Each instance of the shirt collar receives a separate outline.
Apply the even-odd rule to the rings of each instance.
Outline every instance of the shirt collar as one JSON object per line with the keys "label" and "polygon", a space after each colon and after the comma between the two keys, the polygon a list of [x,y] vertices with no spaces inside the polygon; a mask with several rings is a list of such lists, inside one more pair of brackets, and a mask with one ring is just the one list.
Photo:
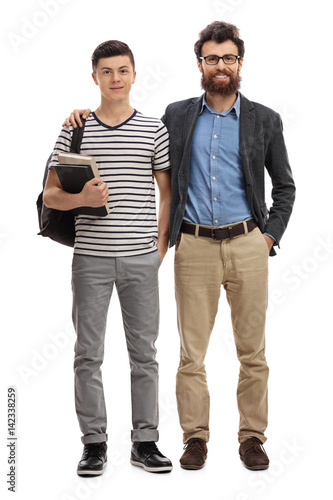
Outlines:
{"label": "shirt collar", "polygon": [[206,100],[206,94],[203,95],[203,100],[200,112],[199,114],[202,114],[205,106],[211,113],[225,116],[234,109],[237,117],[238,119],[240,115],[240,95],[238,92],[237,98],[235,102],[231,108],[223,112],[219,113],[215,110],[214,109],[209,107]]}

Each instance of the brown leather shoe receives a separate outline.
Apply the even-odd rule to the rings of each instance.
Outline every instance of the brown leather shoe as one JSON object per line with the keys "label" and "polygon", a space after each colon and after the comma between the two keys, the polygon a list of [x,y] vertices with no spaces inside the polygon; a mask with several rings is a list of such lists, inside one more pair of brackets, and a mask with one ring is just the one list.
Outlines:
{"label": "brown leather shoe", "polygon": [[250,470],[266,470],[269,466],[269,460],[260,440],[256,436],[248,439],[240,445],[239,450],[240,458],[244,463],[245,467]]}
{"label": "brown leather shoe", "polygon": [[180,459],[180,463],[182,468],[187,469],[196,470],[200,469],[204,467],[207,456],[207,447],[205,441],[199,438],[191,438],[188,442],[184,447],[185,451]]}

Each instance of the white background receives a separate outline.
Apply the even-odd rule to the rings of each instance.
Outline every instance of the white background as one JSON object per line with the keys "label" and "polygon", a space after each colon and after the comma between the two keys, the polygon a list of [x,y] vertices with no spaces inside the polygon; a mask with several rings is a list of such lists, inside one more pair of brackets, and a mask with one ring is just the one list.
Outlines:
{"label": "white background", "polygon": [[[2,35],[1,206],[0,233],[1,271],[0,494],[12,499],[7,489],[7,386],[17,387],[17,499],[62,500],[137,498],[181,498],[223,500],[329,498],[331,494],[331,393],[333,230],[330,217],[332,200],[331,151],[331,28],[327,1],[282,0],[166,1],[147,0],[119,2],[102,0],[20,0],[2,3],[1,24]],[[267,325],[267,359],[270,367],[268,440],[265,446],[272,463],[267,472],[248,472],[238,458],[236,393],[238,368],[227,304],[222,290],[219,311],[206,360],[211,399],[211,437],[206,468],[195,472],[181,470],[178,460],[182,453],[182,434],[178,421],[175,398],[175,380],[179,350],[173,286],[173,248],[169,251],[160,271],[161,328],[157,344],[160,367],[160,450],[174,461],[172,474],[152,475],[129,464],[131,425],[129,367],[118,301],[115,293],[110,308],[103,373],[108,414],[109,464],[102,478],[86,479],[76,476],[76,465],[83,451],[74,406],[73,383],[73,353],[74,337],[71,326],[71,249],[36,236],[38,229],[35,201],[40,191],[44,167],[65,118],[74,107],[98,107],[100,94],[91,77],[90,57],[97,44],[109,39],[120,39],[130,45],[136,58],[137,78],[132,94],[134,107],[146,114],[160,117],[168,103],[201,94],[200,79],[193,50],[199,31],[214,20],[225,20],[238,26],[246,47],[241,91],[251,100],[258,101],[278,111],[283,118],[286,141],[297,187],[295,209],[277,257],[270,259],[270,302]]]}

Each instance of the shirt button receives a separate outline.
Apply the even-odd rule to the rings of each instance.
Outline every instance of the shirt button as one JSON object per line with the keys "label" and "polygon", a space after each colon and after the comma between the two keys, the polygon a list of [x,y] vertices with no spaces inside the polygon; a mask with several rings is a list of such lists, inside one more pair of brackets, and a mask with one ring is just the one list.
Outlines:
{"label": "shirt button", "polygon": [[218,198],[214,197],[214,201],[217,201],[217,199]]}
{"label": "shirt button", "polygon": [[218,222],[218,220],[213,221],[215,222],[216,225]]}
{"label": "shirt button", "polygon": [[220,115],[217,115],[218,120],[220,117]]}
{"label": "shirt button", "polygon": [[214,159],[217,157],[213,156],[211,157]]}
{"label": "shirt button", "polygon": [[217,135],[214,135],[214,138],[217,138]]}
{"label": "shirt button", "polygon": [[215,182],[216,178],[214,175],[212,178]]}

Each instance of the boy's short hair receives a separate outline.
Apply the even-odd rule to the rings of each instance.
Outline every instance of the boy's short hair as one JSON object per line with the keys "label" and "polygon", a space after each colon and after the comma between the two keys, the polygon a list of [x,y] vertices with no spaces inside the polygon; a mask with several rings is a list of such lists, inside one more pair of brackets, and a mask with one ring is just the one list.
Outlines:
{"label": "boy's short hair", "polygon": [[236,26],[225,22],[215,21],[202,30],[199,35],[199,40],[195,43],[194,48],[195,53],[198,60],[202,55],[201,51],[204,43],[208,41],[213,41],[217,43],[222,43],[229,40],[233,42],[237,46],[239,55],[242,59],[244,57],[245,49],[244,42],[239,37],[239,31]]}
{"label": "boy's short hair", "polygon": [[134,58],[133,54],[128,45],[120,41],[116,40],[110,40],[100,44],[94,51],[92,55],[92,64],[93,72],[96,73],[96,70],[99,59],[108,57],[112,57],[121,55],[125,55],[129,56],[131,63],[133,67],[133,71],[135,71],[135,65]]}

